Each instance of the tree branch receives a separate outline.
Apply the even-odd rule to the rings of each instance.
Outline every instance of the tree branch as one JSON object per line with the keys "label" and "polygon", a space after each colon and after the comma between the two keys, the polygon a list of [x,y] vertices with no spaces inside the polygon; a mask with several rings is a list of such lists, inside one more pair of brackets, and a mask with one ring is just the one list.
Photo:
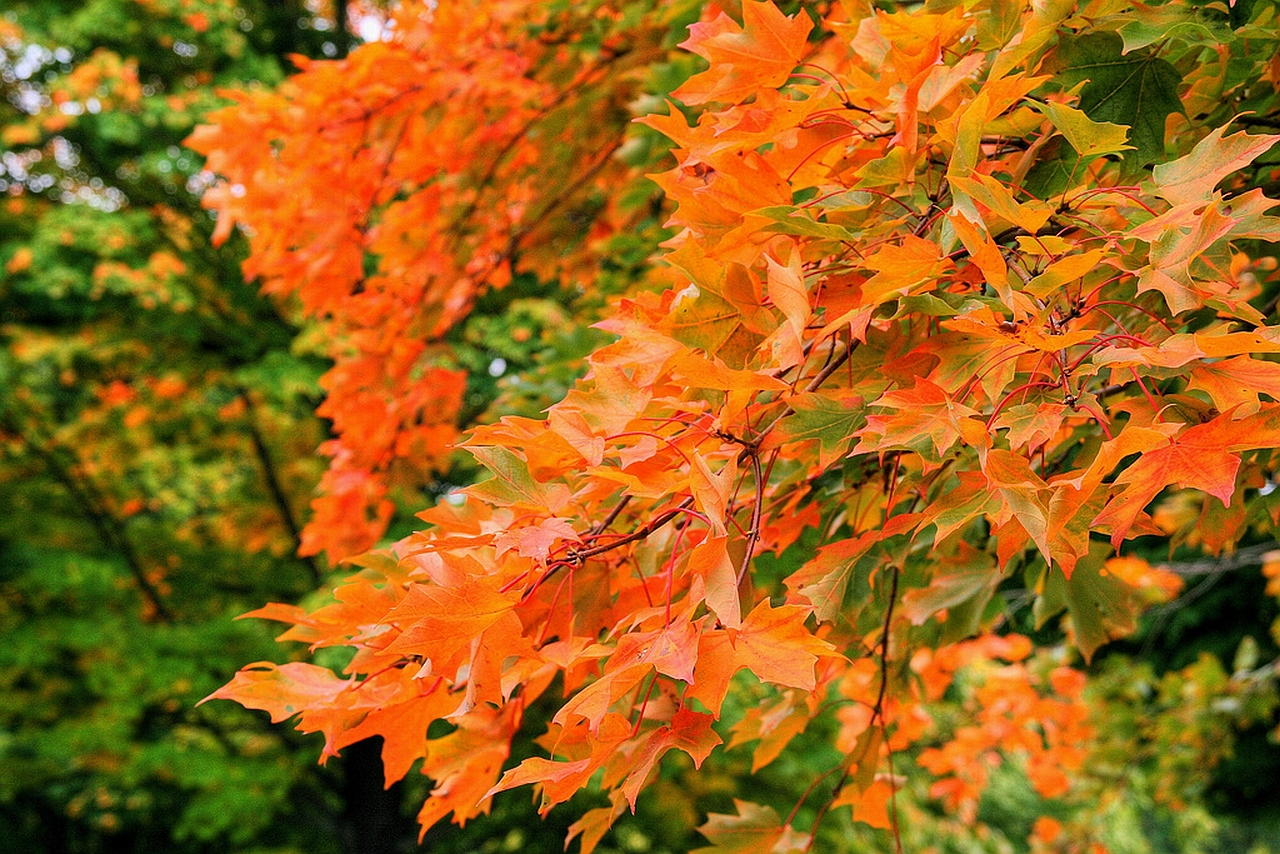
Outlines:
{"label": "tree branch", "polygon": [[294,543],[295,556],[307,567],[314,583],[319,584],[324,576],[312,555],[303,556],[299,554],[302,544],[301,528],[276,473],[276,469],[268,447],[256,424],[255,417],[256,409],[248,391],[242,386],[238,386],[236,390],[246,407],[245,424],[268,490],[288,532]]}
{"label": "tree branch", "polygon": [[[148,579],[140,557],[128,537],[122,522],[111,513],[101,492],[88,476],[77,472],[79,460],[74,450],[51,439],[47,439],[48,447],[39,441],[35,441],[15,423],[10,415],[6,415],[3,423],[7,430],[20,438],[25,446],[42,462],[55,480],[62,485],[79,505],[105,547],[121,556],[141,595],[161,622],[173,622],[174,614],[154,584]],[[60,458],[60,454],[70,457],[75,463],[69,464]]]}

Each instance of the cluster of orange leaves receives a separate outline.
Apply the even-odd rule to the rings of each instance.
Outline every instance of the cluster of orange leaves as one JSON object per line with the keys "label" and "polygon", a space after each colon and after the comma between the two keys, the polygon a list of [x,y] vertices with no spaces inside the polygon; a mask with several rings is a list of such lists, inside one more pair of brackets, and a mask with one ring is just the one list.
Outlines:
{"label": "cluster of orange leaves", "polygon": [[[323,319],[335,364],[322,381],[327,398],[319,414],[331,420],[335,438],[324,450],[333,460],[304,536],[304,552],[339,560],[370,548],[384,531],[392,509],[387,493],[398,484],[421,485],[445,465],[455,439],[466,380],[441,338],[468,313],[478,293],[508,284],[515,264],[548,280],[579,281],[600,262],[592,246],[631,221],[611,190],[629,174],[616,157],[629,116],[625,105],[639,94],[637,71],[655,59],[668,14],[658,10],[590,54],[567,41],[583,28],[622,29],[609,5],[575,16],[533,4],[508,0],[475,7],[405,2],[397,12],[395,38],[363,45],[340,62],[294,58],[301,70],[277,90],[231,93],[237,104],[215,113],[188,141],[223,179],[205,198],[218,212],[217,243],[239,224],[249,233],[252,253],[244,272],[261,280],[267,293],[297,299],[306,315]],[[578,220],[577,209],[597,194],[608,203],[592,220],[590,233],[563,239]],[[543,39],[520,38],[522,31],[547,28]]]}
{"label": "cluster of orange leaves", "polygon": [[[741,24],[712,7],[682,44],[710,66],[675,90],[669,112],[640,119],[672,140],[676,165],[654,178],[675,208],[664,261],[600,326],[618,337],[591,356],[588,375],[541,419],[509,418],[471,430],[464,444],[490,477],[420,516],[428,528],[374,555],[317,611],[273,604],[253,614],[291,625],[281,639],[355,649],[343,677],[306,662],[250,665],[217,694],[325,734],[325,755],[378,734],[390,783],[416,763],[436,784],[419,817],[425,829],[449,813],[460,823],[486,810],[493,793],[532,783],[545,812],[597,778],[611,805],[587,812],[572,828],[588,853],[674,749],[701,764],[722,741],[717,725],[737,672],[747,669],[778,694],[729,728],[730,745],[755,743],[755,767],[766,764],[836,697],[845,760],[830,772],[857,820],[884,827],[895,779],[887,757],[922,743],[931,725],[922,707],[971,664],[973,722],[919,757],[939,778],[933,794],[972,814],[990,761],[1013,753],[1044,797],[1065,794],[1089,739],[1077,670],[1029,671],[1023,637],[964,639],[998,626],[997,585],[1022,572],[1045,621],[1066,609],[1083,655],[1131,627],[1140,591],[1167,581],[1107,558],[1131,536],[1158,532],[1145,508],[1167,487],[1189,487],[1229,505],[1271,472],[1263,450],[1280,444],[1280,408],[1258,396],[1280,387],[1279,337],[1239,288],[1231,240],[1280,236],[1261,190],[1225,198],[1216,186],[1278,139],[1212,130],[1142,187],[1121,184],[1115,156],[1128,148],[1114,125],[1090,119],[1040,73],[1061,42],[1097,24],[1065,6],[1008,9],[1022,24],[1011,29],[977,6],[934,12],[833,8],[822,21],[744,0]],[[395,477],[428,475],[453,439],[462,380],[440,341],[484,288],[501,287],[517,269],[590,285],[592,239],[565,245],[552,216],[575,192],[626,174],[612,155],[622,136],[595,112],[620,109],[636,78],[616,69],[658,57],[661,14],[647,15],[626,46],[570,51],[531,3],[499,2],[476,9],[408,4],[395,35],[338,63],[311,62],[280,92],[242,94],[193,140],[225,180],[208,198],[220,213],[219,237],[244,224],[254,249],[246,270],[323,320],[337,345],[323,413],[334,421],[333,463],[304,548],[346,555],[381,533]],[[737,816],[712,816],[701,830],[720,851],[749,831],[763,850],[801,850],[814,838],[762,806],[740,801]],[[1060,136],[1084,154],[1053,199],[1037,198],[1020,184]],[[511,740],[532,702],[555,704],[540,756],[505,771]],[[1175,330],[1177,316],[1209,306],[1216,317],[1192,333]],[[756,557],[769,553],[786,577],[762,579]],[[623,19],[611,3],[590,10],[596,22]],[[455,725],[447,736],[425,737],[436,719]]]}

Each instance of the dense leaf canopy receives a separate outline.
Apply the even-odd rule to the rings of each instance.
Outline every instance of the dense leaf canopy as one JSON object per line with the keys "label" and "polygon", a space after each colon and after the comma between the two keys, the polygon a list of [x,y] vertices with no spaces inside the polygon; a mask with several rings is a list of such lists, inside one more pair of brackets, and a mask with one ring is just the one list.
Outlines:
{"label": "dense leaf canopy", "polygon": [[[122,418],[144,432],[197,382],[224,391],[222,418],[253,418],[263,399],[297,447],[269,449],[253,428],[200,445],[210,461],[236,460],[235,438],[312,473],[311,445],[328,460],[306,520],[279,530],[320,582],[324,560],[349,563],[317,600],[268,603],[250,615],[285,624],[293,660],[251,662],[213,694],[322,736],[321,761],[379,742],[385,782],[429,779],[417,821],[435,840],[526,790],[584,852],[627,846],[629,812],[664,814],[663,847],[698,851],[916,850],[1147,851],[1172,836],[1200,845],[1218,834],[1213,812],[1242,814],[1276,754],[1260,748],[1225,809],[1213,768],[1242,740],[1276,733],[1276,464],[1280,435],[1280,282],[1275,281],[1280,30],[1275,3],[937,1],[923,4],[501,0],[481,5],[407,0],[389,9],[353,4],[345,21],[369,40],[323,48],[276,85],[235,90],[185,140],[206,161],[187,181],[216,217],[213,246],[247,245],[242,272],[272,299],[261,303],[238,281],[202,281],[178,252],[144,251],[133,236],[167,215],[120,205],[103,185],[79,207],[114,206],[83,248],[118,250],[55,290],[66,239],[49,217],[6,256],[28,327],[45,311],[97,316],[63,294],[155,301],[176,316],[117,357],[192,367],[135,389],[118,367],[99,367],[97,385],[49,368],[2,410],[19,458],[80,483],[89,416]],[[163,350],[180,330],[201,342],[236,293],[234,328],[292,340]],[[109,544],[128,543],[128,496],[81,497]],[[309,393],[300,366],[321,359],[325,440],[294,406]],[[7,131],[25,145],[57,145],[59,111],[44,108]],[[157,574],[123,555],[150,620],[170,621]],[[154,97],[124,59],[96,53],[127,100]],[[268,496],[241,505],[290,519],[291,493],[268,480]],[[130,324],[107,310],[78,346],[101,360],[101,334]],[[14,371],[50,351],[24,330],[9,349]],[[225,264],[187,210],[184,246]],[[1228,602],[1196,609],[1217,582],[1244,611],[1222,632]],[[27,177],[9,202],[26,223],[35,188]],[[110,442],[165,443],[113,432],[100,454],[134,461]],[[54,412],[74,426],[44,442]],[[1241,817],[1245,838],[1269,820]],[[242,545],[244,527],[218,533]]]}

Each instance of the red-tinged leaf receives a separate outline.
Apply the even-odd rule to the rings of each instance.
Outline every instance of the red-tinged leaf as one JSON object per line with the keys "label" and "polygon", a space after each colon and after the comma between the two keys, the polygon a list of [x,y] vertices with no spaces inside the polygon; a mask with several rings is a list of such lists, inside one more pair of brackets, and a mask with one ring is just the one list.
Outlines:
{"label": "red-tinged leaf", "polygon": [[489,795],[524,785],[541,785],[542,797],[538,812],[545,814],[555,805],[566,801],[587,784],[592,775],[608,761],[619,746],[632,737],[632,726],[626,719],[615,714],[605,717],[597,733],[587,739],[591,755],[575,761],[554,761],[538,757],[532,757],[504,773],[500,781],[490,790]]}
{"label": "red-tinged leaf", "polygon": [[706,515],[716,536],[723,537],[727,533],[725,525],[730,494],[737,476],[737,467],[735,458],[731,457],[723,464],[718,472],[713,472],[704,458],[696,452],[691,453],[690,486],[697,508]]}
{"label": "red-tinged leaf", "polygon": [[687,567],[689,572],[702,580],[705,600],[708,608],[723,626],[735,629],[740,628],[742,621],[742,609],[737,579],[737,570],[730,557],[727,546],[728,541],[725,536],[707,538],[691,550]]}
{"label": "red-tinged leaf", "polygon": [[427,731],[431,723],[444,718],[458,707],[458,698],[445,689],[442,683],[437,683],[436,689],[425,694],[400,702],[371,709],[359,724],[341,734],[335,742],[335,750],[376,735],[382,738],[382,760],[384,783],[386,788],[404,777],[414,762],[425,757],[428,750]]}
{"label": "red-tinged leaf", "polygon": [[745,619],[733,640],[736,668],[746,667],[762,680],[810,691],[816,686],[815,672],[818,656],[839,655],[828,642],[817,637],[804,625],[811,610],[795,605],[772,607],[767,599],[760,602]]}
{"label": "red-tinged leaf", "polygon": [[867,416],[867,425],[858,433],[863,439],[856,450],[860,452],[874,452],[898,449],[916,451],[931,467],[940,464],[943,455],[958,442],[981,444],[986,436],[985,425],[974,418],[978,413],[973,409],[957,401],[941,387],[922,377],[916,377],[914,388],[886,393],[874,404],[884,412]]}
{"label": "red-tinged leaf", "polygon": [[452,589],[432,584],[417,584],[411,587],[403,601],[386,616],[386,621],[403,627],[403,631],[389,646],[386,651],[403,655],[416,655],[442,666],[484,631],[513,609],[519,600],[518,593],[504,594],[498,591],[496,578],[472,579]]}
{"label": "red-tinged leaf", "polygon": [[1224,506],[1230,506],[1236,486],[1236,476],[1240,463],[1240,451],[1280,446],[1280,405],[1270,404],[1258,413],[1236,420],[1233,413],[1226,413],[1207,423],[1194,426],[1143,452],[1141,457],[1118,476],[1114,485],[1123,487],[1092,522],[1093,527],[1112,531],[1112,543],[1117,548],[1141,512],[1161,490],[1170,485],[1198,489],[1218,498]]}
{"label": "red-tinged leaf", "polygon": [[693,682],[697,661],[701,623],[681,618],[660,630],[628,633],[622,636],[608,661],[604,674],[595,682],[583,689],[561,708],[554,719],[557,723],[567,724],[584,717],[593,732],[599,728],[610,706],[634,688],[655,669],[661,674],[687,682]]}
{"label": "red-tinged leaf", "polygon": [[695,767],[699,767],[715,747],[723,742],[711,727],[713,716],[686,709],[680,709],[674,714],[670,723],[660,727],[648,736],[632,760],[631,767],[620,788],[634,812],[636,798],[662,756],[673,749],[681,749],[693,759]]}
{"label": "red-tinged leaf", "polygon": [[692,681],[699,633],[699,623],[685,619],[677,620],[660,630],[652,632],[635,632],[624,635],[619,641],[610,665],[616,659],[625,668],[654,666],[659,673],[687,682]]}
{"label": "red-tinged leaf", "polygon": [[864,560],[881,539],[881,531],[868,531],[854,538],[839,541],[821,547],[816,556],[786,579],[787,588],[810,602],[819,621],[832,621],[841,616],[851,584],[867,586],[871,568],[876,564],[875,560]]}
{"label": "red-tinged leaf", "polygon": [[538,524],[504,531],[494,539],[494,545],[499,555],[514,548],[521,557],[530,557],[545,563],[551,549],[558,541],[582,542],[569,520],[556,517],[541,520]]}
{"label": "red-tinged leaf", "polygon": [[[1225,202],[1215,201],[1186,214],[1177,207],[1164,215],[1170,219],[1161,223],[1162,229],[1158,231],[1147,223],[1132,232],[1134,236],[1151,242],[1151,262],[1154,267],[1176,273],[1184,280],[1192,279],[1187,265],[1210,248],[1214,243],[1228,234],[1236,224],[1236,220],[1231,214],[1231,208]],[[1185,218],[1178,220],[1179,214]]]}
{"label": "red-tinged leaf", "polygon": [[1001,511],[996,514],[996,522],[1002,524],[1009,518],[1015,518],[1040,549],[1047,562],[1051,559],[1048,524],[1048,506],[1049,492],[1046,484],[1032,471],[1026,458],[1000,449],[993,449],[984,454],[983,471],[988,479],[989,488],[1000,499]]}
{"label": "red-tinged leaf", "polygon": [[1258,393],[1265,393],[1275,400],[1280,401],[1280,363],[1262,361],[1244,355],[1216,362],[1206,362],[1193,367],[1188,382],[1188,388],[1204,391],[1217,408],[1224,413],[1240,407],[1247,407],[1241,412],[1248,413],[1257,408],[1259,402]]}
{"label": "red-tinged leaf", "polygon": [[344,691],[353,687],[353,681],[340,679],[329,669],[302,662],[292,662],[280,665],[269,662],[257,662],[241,669],[229,683],[202,700],[227,699],[235,701],[247,708],[269,711],[272,723],[279,723],[305,710],[330,704]]}
{"label": "red-tinged leaf", "polygon": [[1280,139],[1280,135],[1236,133],[1230,136],[1224,136],[1226,130],[1225,126],[1215,128],[1194,147],[1191,152],[1176,160],[1155,165],[1152,176],[1157,194],[1175,205],[1208,202],[1216,185],[1272,148]]}
{"label": "red-tinged leaf", "polygon": [[873,308],[894,297],[904,296],[922,286],[929,284],[951,266],[951,262],[943,256],[937,244],[908,234],[898,243],[890,243],[881,247],[860,265],[876,273],[862,285],[862,301],[865,306]]}
{"label": "red-tinged leaf", "polygon": [[1111,544],[1118,549],[1139,516],[1155,496],[1168,485],[1199,489],[1216,497],[1225,505],[1229,504],[1234,491],[1241,457],[1219,445],[1201,441],[1189,430],[1181,436],[1170,440],[1167,445],[1147,452],[1117,478],[1114,485],[1122,487],[1091,522],[1093,528],[1111,532]]}
{"label": "red-tinged leaf", "polygon": [[796,854],[807,849],[808,835],[796,831],[789,825],[784,826],[776,812],[769,807],[734,799],[736,815],[711,813],[697,830],[713,844],[695,850],[690,854]]}
{"label": "red-tinged leaf", "polygon": [[793,247],[788,263],[784,266],[770,256],[766,256],[768,271],[766,281],[767,294],[775,306],[782,311],[787,322],[777,329],[776,361],[781,368],[790,368],[804,360],[802,336],[812,314],[810,298],[804,279],[799,252]]}
{"label": "red-tinged leaf", "polygon": [[1101,510],[1105,501],[1105,490],[1096,488],[1088,490],[1080,489],[1068,483],[1055,484],[1049,503],[1048,521],[1051,553],[1055,564],[1069,579],[1078,561],[1089,553],[1090,546],[1091,522]]}
{"label": "red-tinged leaf", "polygon": [[309,612],[299,606],[280,603],[270,603],[262,607],[240,615],[236,619],[258,618],[293,624],[307,622],[310,618]]}
{"label": "red-tinged leaf", "polygon": [[893,791],[890,783],[883,780],[877,780],[863,790],[854,785],[846,785],[833,803],[833,807],[847,805],[853,808],[853,820],[872,827],[886,830],[891,829],[892,825],[889,813],[890,803]]}
{"label": "red-tinged leaf", "polygon": [[570,825],[565,843],[566,849],[575,837],[582,836],[580,854],[591,854],[617,818],[621,815],[626,803],[621,794],[615,792],[612,805],[608,807],[600,807],[589,810],[578,820]]}
{"label": "red-tinged leaf", "polygon": [[430,827],[452,811],[454,824],[462,825],[479,814],[487,814],[491,803],[489,794],[510,752],[510,740],[519,721],[519,715],[513,706],[496,709],[485,706],[454,720],[458,728],[448,735],[430,741],[422,772],[436,783],[419,813],[420,841]]}
{"label": "red-tinged leaf", "polygon": [[719,715],[733,677],[738,670],[735,653],[728,629],[709,629],[702,632],[699,641],[693,682],[686,691],[686,699],[699,701],[715,716]]}
{"label": "red-tinged leaf", "polygon": [[786,81],[803,56],[812,21],[803,11],[790,18],[783,15],[771,1],[746,0],[743,4],[744,24],[740,27],[723,13],[710,23],[699,23],[690,26],[690,36],[681,46],[711,62],[711,68],[687,81],[674,94],[689,104],[699,104],[711,101],[738,102],[760,90],[776,88]]}

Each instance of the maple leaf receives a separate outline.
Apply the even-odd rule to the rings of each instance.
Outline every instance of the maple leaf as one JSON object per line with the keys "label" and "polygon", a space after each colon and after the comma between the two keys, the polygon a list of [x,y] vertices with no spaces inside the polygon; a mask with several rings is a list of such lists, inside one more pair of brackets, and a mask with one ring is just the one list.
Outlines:
{"label": "maple leaf", "polygon": [[699,104],[711,101],[739,101],[761,89],[776,88],[784,83],[802,57],[812,22],[803,11],[789,18],[782,14],[774,4],[765,0],[747,0],[743,4],[743,25],[739,25],[722,12],[714,21],[690,25],[690,37],[680,45],[707,60],[712,67],[684,83],[674,94],[689,104]]}
{"label": "maple leaf", "polygon": [[375,735],[381,736],[383,740],[381,755],[385,788],[389,788],[405,776],[414,762],[425,757],[429,749],[427,734],[430,724],[454,712],[457,706],[457,698],[439,686],[423,695],[418,693],[417,686],[419,682],[414,680],[411,694],[400,701],[381,704],[367,712],[360,723],[342,733],[335,742],[335,748],[339,749]]}
{"label": "maple leaf", "polygon": [[1075,151],[1082,157],[1116,153],[1134,148],[1126,143],[1129,132],[1125,126],[1104,122],[1096,122],[1083,112],[1056,102],[1046,102],[1037,106],[1063,135]]}
{"label": "maple leaf", "polygon": [[730,558],[727,537],[709,537],[689,551],[688,570],[702,580],[704,597],[708,608],[725,627],[737,629],[742,625],[742,609],[737,578],[737,570]]}
{"label": "maple leaf", "polygon": [[540,520],[539,524],[505,531],[495,538],[494,545],[499,555],[506,550],[514,549],[523,557],[530,557],[545,562],[552,547],[559,541],[582,542],[569,520],[556,517]]}
{"label": "maple leaf", "polygon": [[699,767],[715,747],[721,743],[721,739],[711,728],[713,719],[711,715],[681,708],[673,716],[669,724],[664,724],[652,732],[641,745],[620,788],[634,812],[636,799],[640,790],[662,756],[673,749],[681,749],[693,759],[695,767]]}
{"label": "maple leaf", "polygon": [[698,829],[713,845],[696,849],[690,854],[789,854],[806,850],[809,835],[797,832],[788,825],[783,825],[776,812],[769,807],[734,799],[735,815],[712,813]]}
{"label": "maple leaf", "polygon": [[1183,110],[1177,92],[1182,77],[1167,60],[1147,51],[1124,52],[1122,38],[1112,33],[1096,32],[1065,39],[1060,49],[1062,66],[1058,73],[1060,82],[1067,87],[1088,80],[1080,94],[1080,109],[1092,120],[1123,125],[1130,127],[1129,142],[1135,150],[1126,160],[1132,170],[1161,159],[1164,153],[1165,120],[1168,114]]}
{"label": "maple leaf", "polygon": [[857,431],[866,421],[862,398],[845,393],[817,391],[802,394],[788,400],[792,413],[780,422],[774,434],[763,443],[762,447],[768,449],[786,442],[799,442],[817,441],[819,445],[818,466],[825,469],[846,451]]}
{"label": "maple leaf", "polygon": [[353,687],[353,681],[340,679],[330,669],[303,662],[292,662],[280,665],[269,662],[258,662],[246,666],[227,684],[204,699],[202,703],[212,699],[231,699],[246,707],[269,711],[273,723],[278,723],[306,710],[333,702],[339,694]]}
{"label": "maple leaf", "polygon": [[903,597],[903,614],[914,624],[921,625],[940,611],[947,611],[947,632],[949,640],[968,637],[976,632],[979,617],[1000,579],[991,556],[962,543],[959,555],[942,563],[927,587],[909,590]]}
{"label": "maple leaf", "polygon": [[853,808],[853,819],[868,826],[888,830],[893,827],[889,812],[893,791],[892,784],[878,779],[864,790],[852,785],[844,786],[832,806],[848,805]]}
{"label": "maple leaf", "polygon": [[386,651],[404,655],[418,655],[440,668],[452,660],[457,653],[470,645],[473,639],[513,610],[518,600],[517,596],[498,592],[496,579],[485,578],[470,580],[449,588],[425,584],[413,585],[399,604],[386,615],[385,621],[403,627]]}
{"label": "maple leaf", "polygon": [[657,630],[629,633],[622,636],[608,661],[605,671],[599,679],[581,691],[560,709],[554,719],[558,723],[568,723],[585,717],[593,731],[598,730],[610,706],[654,671],[685,682],[693,682],[701,626],[691,621],[678,621]]}
{"label": "maple leaf", "polygon": [[591,755],[575,761],[554,761],[538,757],[527,758],[518,766],[507,771],[488,793],[490,795],[519,786],[536,783],[541,786],[543,796],[539,811],[545,814],[554,805],[564,802],[585,785],[592,775],[604,765],[621,745],[633,737],[633,725],[620,715],[610,714],[605,716],[596,734],[586,741]]}
{"label": "maple leaf", "polygon": [[1118,548],[1138,516],[1155,495],[1168,485],[1200,489],[1216,497],[1225,505],[1229,504],[1236,487],[1236,475],[1240,465],[1240,452],[1246,449],[1273,446],[1280,442],[1280,413],[1274,405],[1258,413],[1236,421],[1229,412],[1207,423],[1190,427],[1167,440],[1164,444],[1144,452],[1140,458],[1118,476],[1114,484],[1122,487],[1092,522],[1094,528],[1112,531],[1111,543]]}
{"label": "maple leaf", "polygon": [[835,655],[833,647],[827,642],[813,635],[804,625],[810,609],[795,605],[784,605],[774,608],[766,600],[759,603],[744,620],[741,629],[729,632],[737,666],[749,668],[761,679],[810,691],[816,685],[814,670],[819,656]]}
{"label": "maple leaf", "polygon": [[760,741],[753,753],[752,764],[753,773],[771,762],[783,751],[790,740],[804,730],[812,716],[812,711],[795,691],[787,691],[775,702],[758,707],[749,708],[743,718],[733,726],[729,748],[754,740]]}
{"label": "maple leaf", "polygon": [[695,453],[690,456],[693,464],[690,469],[690,488],[697,506],[710,520],[713,532],[718,536],[726,535],[725,520],[730,497],[730,493],[737,476],[737,466],[732,458],[723,465],[718,473],[713,473],[702,455]]}
{"label": "maple leaf", "polygon": [[1110,640],[1128,635],[1136,628],[1136,616],[1139,609],[1137,589],[1106,570],[1106,562],[1111,554],[1105,543],[1094,543],[1088,555],[1080,561],[1069,578],[1057,572],[1049,571],[1033,610],[1038,627],[1065,608],[1071,616],[1072,640],[1087,662],[1099,647]]}
{"label": "maple leaf", "polygon": [[1176,160],[1156,165],[1153,170],[1152,180],[1158,195],[1175,205],[1190,203],[1206,203],[1210,201],[1214,188],[1224,179],[1268,151],[1280,140],[1280,135],[1253,134],[1239,133],[1224,137],[1226,127],[1214,129],[1187,154]]}
{"label": "maple leaf", "polygon": [[495,503],[508,505],[518,504],[543,510],[552,516],[563,508],[568,500],[568,492],[561,484],[541,484],[530,474],[528,463],[509,449],[500,447],[468,446],[471,453],[494,474],[493,478],[468,488],[474,494],[486,497]]}
{"label": "maple leaf", "polygon": [[1224,412],[1233,411],[1241,415],[1254,413],[1259,407],[1259,393],[1265,394],[1280,402],[1280,364],[1250,358],[1245,355],[1216,362],[1204,362],[1193,367],[1188,379],[1188,389],[1198,389],[1204,391],[1219,410]]}
{"label": "maple leaf", "polygon": [[491,799],[489,794],[510,752],[510,738],[518,722],[518,712],[512,707],[497,709],[481,707],[455,720],[457,728],[454,732],[430,742],[421,772],[436,782],[418,815],[420,842],[428,829],[451,811],[456,823],[462,825],[468,820],[488,811]]}
{"label": "maple leaf", "polygon": [[893,391],[881,396],[875,404],[887,410],[884,414],[867,415],[867,424],[859,433],[862,439],[855,451],[882,451],[900,448],[914,451],[930,464],[940,464],[942,456],[959,440],[979,444],[987,432],[974,418],[978,413],[970,407],[957,402],[941,387],[925,378],[917,377],[913,389]]}

